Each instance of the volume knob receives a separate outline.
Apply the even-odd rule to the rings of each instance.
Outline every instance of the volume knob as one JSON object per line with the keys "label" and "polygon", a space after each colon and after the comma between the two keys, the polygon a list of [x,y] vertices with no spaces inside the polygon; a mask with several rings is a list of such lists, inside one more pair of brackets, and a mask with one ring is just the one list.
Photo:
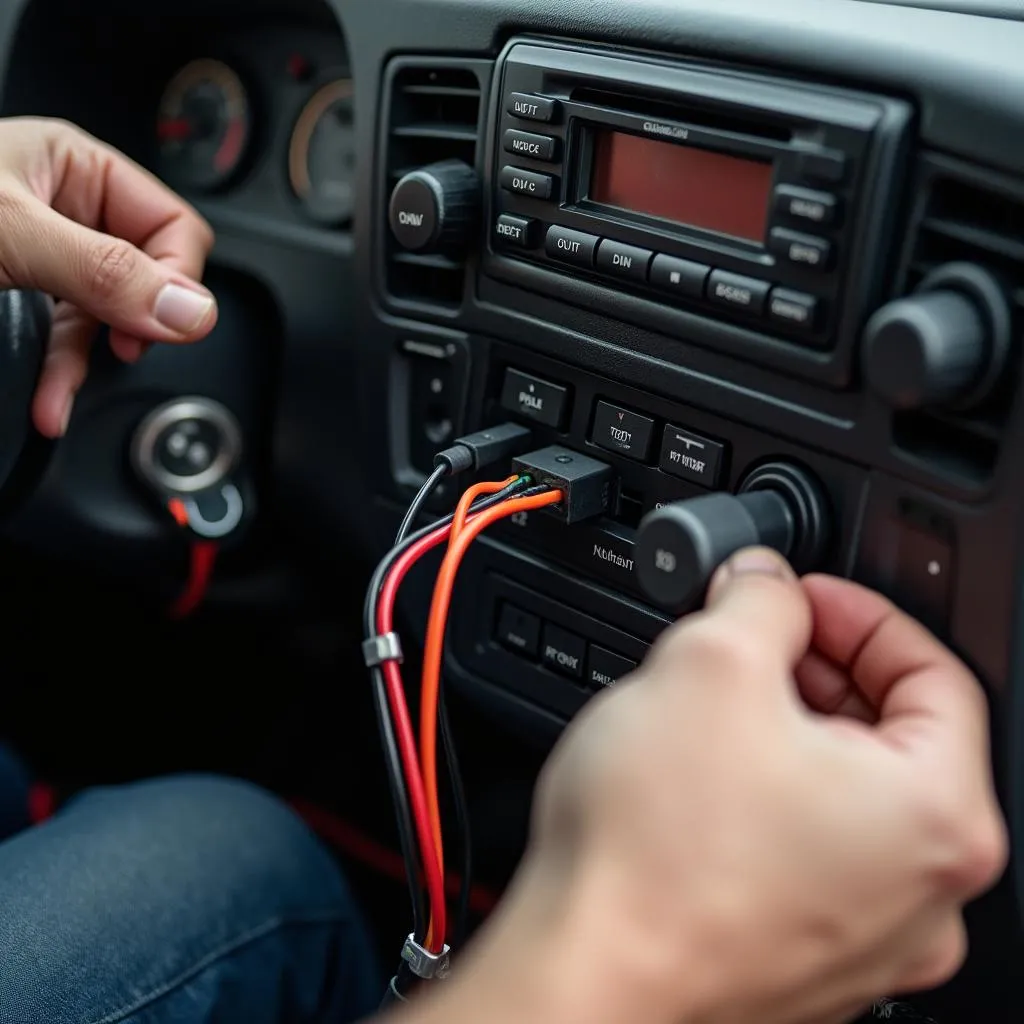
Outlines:
{"label": "volume knob", "polygon": [[1005,297],[996,281],[984,270],[971,264],[959,263],[941,267],[926,278],[915,294],[889,303],[874,314],[865,328],[862,357],[865,379],[870,389],[895,409],[909,409],[943,405],[967,408],[987,396],[1003,367],[1010,341],[1010,314]]}
{"label": "volume knob", "polygon": [[407,250],[420,253],[449,251],[461,248],[469,241],[480,208],[480,180],[475,171],[462,161],[452,159],[436,163],[408,173],[400,179],[392,192],[388,214],[391,231],[399,244]]}

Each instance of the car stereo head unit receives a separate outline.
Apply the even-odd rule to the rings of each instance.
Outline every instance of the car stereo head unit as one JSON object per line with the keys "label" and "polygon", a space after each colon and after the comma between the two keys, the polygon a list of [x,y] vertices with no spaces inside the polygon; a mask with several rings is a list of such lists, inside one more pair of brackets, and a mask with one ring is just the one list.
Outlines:
{"label": "car stereo head unit", "polygon": [[842,327],[858,329],[882,290],[910,108],[901,101],[682,64],[528,43],[510,45],[502,64],[490,161],[490,241],[487,272],[566,298],[565,274],[589,285],[575,296],[587,305],[694,339],[694,318],[715,325],[707,339],[720,348],[797,353],[820,377],[845,378]]}

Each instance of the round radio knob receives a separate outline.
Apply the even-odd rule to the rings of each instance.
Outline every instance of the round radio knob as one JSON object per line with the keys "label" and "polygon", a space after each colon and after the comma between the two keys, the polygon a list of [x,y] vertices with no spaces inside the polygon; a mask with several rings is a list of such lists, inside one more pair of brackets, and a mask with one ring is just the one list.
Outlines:
{"label": "round radio knob", "polygon": [[480,180],[475,171],[462,161],[452,159],[436,163],[406,174],[394,187],[389,204],[389,224],[394,237],[403,248],[416,252],[456,250],[466,244],[475,225],[480,204]]}
{"label": "round radio knob", "polygon": [[829,528],[826,499],[820,486],[804,469],[786,462],[765,463],[747,476],[736,496],[723,491],[669,504],[648,514],[640,523],[636,544],[636,572],[641,587],[653,603],[676,615],[692,610],[702,597],[716,569],[739,549],[752,546],[772,547],[789,559],[799,573],[817,567],[826,544]]}
{"label": "round radio knob", "polygon": [[948,264],[927,277],[914,295],[891,302],[877,311],[866,324],[861,362],[868,387],[895,409],[909,409],[940,405],[969,406],[981,400],[990,390],[1004,364],[1010,340],[1010,314],[1001,289],[988,272],[969,264]]}

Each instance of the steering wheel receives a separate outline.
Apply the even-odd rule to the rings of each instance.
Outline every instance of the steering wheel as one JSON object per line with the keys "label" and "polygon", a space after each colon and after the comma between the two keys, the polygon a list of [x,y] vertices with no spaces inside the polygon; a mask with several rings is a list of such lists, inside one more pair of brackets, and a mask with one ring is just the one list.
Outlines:
{"label": "steering wheel", "polygon": [[50,302],[43,293],[20,290],[0,290],[0,512],[4,511],[36,483],[51,445],[35,431],[31,421],[31,406],[44,359],[51,320]]}

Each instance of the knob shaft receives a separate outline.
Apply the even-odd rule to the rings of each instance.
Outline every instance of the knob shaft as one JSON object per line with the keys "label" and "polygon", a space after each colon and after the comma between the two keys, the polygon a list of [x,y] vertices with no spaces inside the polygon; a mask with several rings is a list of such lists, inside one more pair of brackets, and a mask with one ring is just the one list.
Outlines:
{"label": "knob shaft", "polygon": [[947,264],[926,277],[916,294],[892,302],[882,307],[868,320],[863,341],[862,362],[865,379],[871,390],[895,409],[910,409],[941,405],[967,407],[986,397],[1004,364],[1010,336],[1010,318],[1006,300],[997,282],[984,270],[970,264]]}
{"label": "knob shaft", "polygon": [[793,513],[786,499],[774,490],[759,490],[736,496],[722,492],[670,504],[651,513],[641,522],[637,539],[636,558],[638,579],[645,593],[657,605],[676,614],[691,610],[702,596],[715,570],[736,551],[749,546],[768,545],[787,557],[794,546],[796,528]]}
{"label": "knob shaft", "polygon": [[480,181],[475,171],[462,161],[448,159],[408,173],[394,186],[389,205],[389,222],[393,235],[402,247],[413,252],[449,251],[464,246],[469,240],[480,207]]}

